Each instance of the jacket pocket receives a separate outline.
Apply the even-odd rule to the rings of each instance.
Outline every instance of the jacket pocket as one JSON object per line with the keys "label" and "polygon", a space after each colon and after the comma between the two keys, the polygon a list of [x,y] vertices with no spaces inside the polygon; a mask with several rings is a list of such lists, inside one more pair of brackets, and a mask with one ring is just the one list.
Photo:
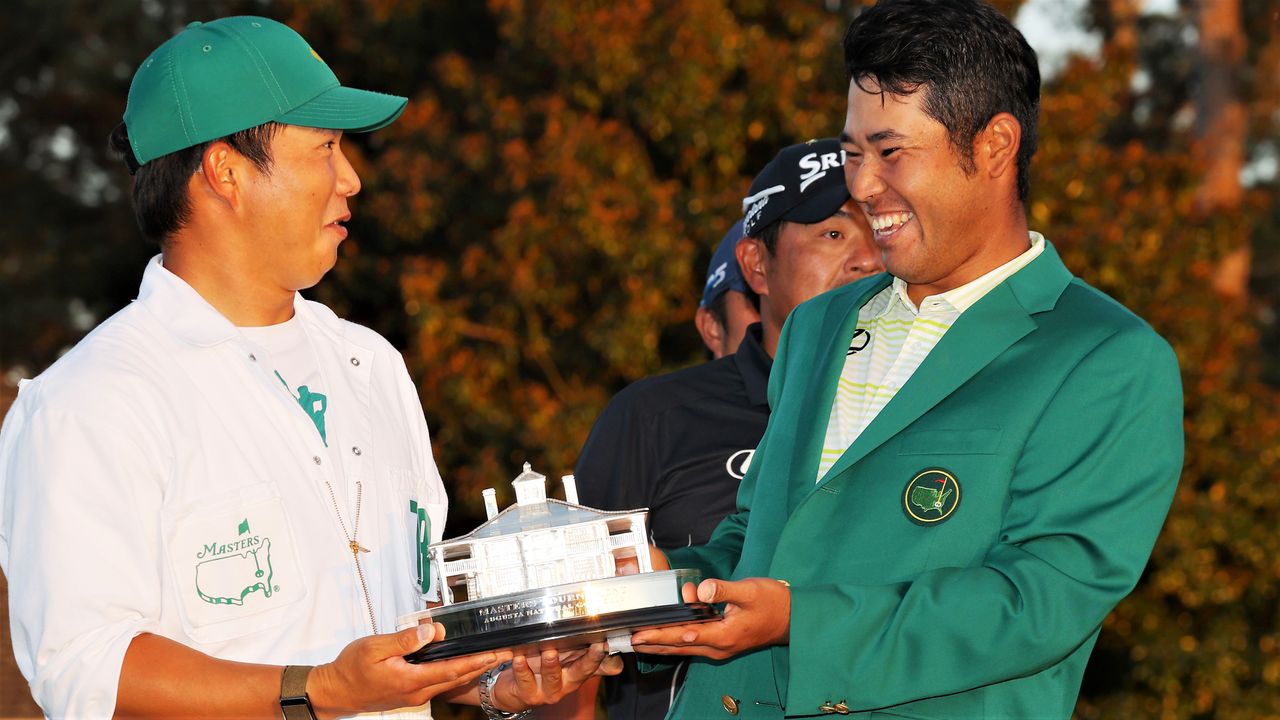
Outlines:
{"label": "jacket pocket", "polygon": [[897,454],[902,455],[970,455],[993,454],[998,452],[1003,433],[1000,428],[973,428],[969,429],[935,429],[908,431],[901,433],[898,439]]}

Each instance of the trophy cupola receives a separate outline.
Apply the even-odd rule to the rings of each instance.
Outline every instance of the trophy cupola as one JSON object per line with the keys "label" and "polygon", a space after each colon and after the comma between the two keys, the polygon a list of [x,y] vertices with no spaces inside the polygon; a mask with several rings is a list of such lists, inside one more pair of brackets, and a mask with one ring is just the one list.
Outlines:
{"label": "trophy cupola", "polygon": [[532,470],[530,463],[524,462],[523,472],[513,480],[513,486],[515,490],[517,501],[517,505],[521,507],[538,504],[545,504],[547,499],[546,484],[546,477]]}

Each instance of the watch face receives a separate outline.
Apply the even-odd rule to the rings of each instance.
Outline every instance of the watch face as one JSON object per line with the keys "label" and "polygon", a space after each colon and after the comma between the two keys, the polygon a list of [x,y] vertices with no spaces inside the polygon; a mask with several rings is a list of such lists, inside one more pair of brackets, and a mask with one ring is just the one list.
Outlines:
{"label": "watch face", "polygon": [[281,712],[285,720],[315,720],[315,716],[306,694],[299,696],[280,697],[279,704],[281,708]]}

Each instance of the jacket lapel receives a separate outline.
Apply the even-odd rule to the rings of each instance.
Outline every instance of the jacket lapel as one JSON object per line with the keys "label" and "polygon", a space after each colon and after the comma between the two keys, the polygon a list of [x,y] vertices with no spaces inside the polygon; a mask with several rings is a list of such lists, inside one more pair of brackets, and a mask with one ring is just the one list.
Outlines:
{"label": "jacket lapel", "polygon": [[[810,381],[803,386],[803,399],[795,416],[798,424],[796,452],[800,453],[792,458],[791,486],[789,503],[792,508],[813,489],[832,403],[847,354],[848,342],[857,324],[859,311],[874,296],[892,283],[892,277],[886,273],[876,277],[860,294],[855,296],[858,286],[846,286],[853,290],[847,294],[855,298],[851,304],[838,296],[829,301],[817,335],[820,345],[813,357],[813,365],[809,372]],[[799,357],[790,362],[804,362]]]}
{"label": "jacket lapel", "polygon": [[[1039,257],[991,291],[961,315],[895,396],[880,412],[813,489],[825,486],[931,409],[982,370],[1020,339],[1037,327],[1032,314],[1052,308],[1072,278],[1048,240]],[[831,391],[827,392],[824,419],[829,415],[835,385],[842,368],[838,366],[830,380]]]}

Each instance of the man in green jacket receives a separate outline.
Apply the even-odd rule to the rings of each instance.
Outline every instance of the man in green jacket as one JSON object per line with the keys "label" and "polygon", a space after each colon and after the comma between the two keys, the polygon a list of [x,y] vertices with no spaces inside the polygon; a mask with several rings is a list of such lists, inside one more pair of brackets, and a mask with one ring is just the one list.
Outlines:
{"label": "man in green jacket", "polygon": [[1166,515],[1182,464],[1181,390],[1177,362],[1169,346],[1142,320],[1068,272],[1050,242],[1026,227],[1027,170],[1035,148],[1040,85],[1035,54],[1008,20],[978,0],[886,0],[859,15],[843,41],[850,82],[843,141],[849,190],[868,217],[888,272],[830,292],[796,308],[781,336],[768,391],[773,414],[738,496],[738,512],[720,524],[708,545],[671,552],[672,565],[700,567],[710,578],[695,590],[702,601],[726,603],[723,621],[636,632],[636,651],[710,658],[694,664],[670,717],[783,717],[837,714],[863,718],[1069,718],[1102,620],[1137,582]]}

